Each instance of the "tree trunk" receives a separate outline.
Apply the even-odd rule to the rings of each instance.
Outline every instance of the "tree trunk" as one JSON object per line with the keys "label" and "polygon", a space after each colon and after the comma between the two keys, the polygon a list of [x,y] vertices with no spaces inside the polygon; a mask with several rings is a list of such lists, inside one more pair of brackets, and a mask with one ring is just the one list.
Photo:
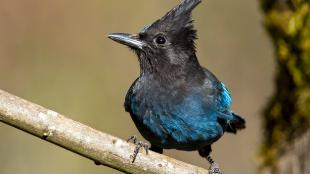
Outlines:
{"label": "tree trunk", "polygon": [[309,152],[310,146],[310,131],[306,133],[300,138],[296,139],[294,143],[292,143],[291,147],[288,147],[284,155],[280,158],[278,166],[278,173],[283,174],[309,174],[310,172],[310,150]]}
{"label": "tree trunk", "polygon": [[[274,94],[266,108],[264,114],[264,144],[261,150],[262,162],[262,167],[267,167],[271,168],[273,173],[284,173],[297,174],[310,173],[309,166],[307,170],[303,164],[310,164],[310,155],[309,151],[310,147],[310,133],[306,133],[310,126],[310,4],[309,0],[260,0],[265,16],[264,24],[272,39],[275,47],[277,66],[276,86]],[[308,143],[298,143],[304,141]]]}

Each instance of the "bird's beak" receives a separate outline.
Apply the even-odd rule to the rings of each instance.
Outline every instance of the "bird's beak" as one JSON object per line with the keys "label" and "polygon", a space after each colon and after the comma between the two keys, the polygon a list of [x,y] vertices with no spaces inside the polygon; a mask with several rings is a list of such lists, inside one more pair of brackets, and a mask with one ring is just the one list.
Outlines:
{"label": "bird's beak", "polygon": [[117,42],[128,46],[133,48],[142,50],[146,47],[146,43],[144,41],[140,40],[137,34],[118,33],[111,33],[113,34],[109,34],[108,37],[109,38]]}

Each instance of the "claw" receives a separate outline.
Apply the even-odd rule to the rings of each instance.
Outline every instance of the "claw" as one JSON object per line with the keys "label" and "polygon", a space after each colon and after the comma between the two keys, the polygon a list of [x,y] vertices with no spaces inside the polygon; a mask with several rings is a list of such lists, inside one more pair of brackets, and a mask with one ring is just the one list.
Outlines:
{"label": "claw", "polygon": [[222,174],[222,173],[220,169],[218,164],[217,163],[213,163],[210,167],[209,170],[209,174]]}
{"label": "claw", "polygon": [[222,173],[218,164],[214,162],[214,160],[210,157],[212,156],[208,156],[207,159],[210,164],[209,173],[210,174],[222,174]]}
{"label": "claw", "polygon": [[136,144],[137,140],[137,136],[134,135],[132,136],[128,139],[127,138],[127,142],[133,142],[133,144]]}
{"label": "claw", "polygon": [[141,141],[137,142],[137,137],[135,136],[130,137],[127,141],[128,142],[132,142],[136,145],[133,155],[130,156],[131,160],[132,158],[132,163],[134,163],[139,152],[141,148],[144,148],[146,152],[146,154],[148,154],[150,147],[151,146],[147,143],[145,143]]}

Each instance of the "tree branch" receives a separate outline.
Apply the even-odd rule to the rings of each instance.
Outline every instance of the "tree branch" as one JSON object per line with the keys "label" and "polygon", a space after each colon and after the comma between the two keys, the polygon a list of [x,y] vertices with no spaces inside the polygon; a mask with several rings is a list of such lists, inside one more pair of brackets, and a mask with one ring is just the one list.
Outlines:
{"label": "tree branch", "polygon": [[147,155],[141,151],[138,155],[136,161],[132,165],[130,157],[131,156],[135,148],[133,144],[129,144],[125,141],[107,134],[100,132],[80,123],[67,118],[55,112],[12,95],[4,91],[0,90],[0,122],[7,124],[62,147],[101,164],[126,173],[157,174],[172,174],[176,173],[181,174],[207,174],[208,170],[191,165],[171,158],[166,156],[151,152]]}

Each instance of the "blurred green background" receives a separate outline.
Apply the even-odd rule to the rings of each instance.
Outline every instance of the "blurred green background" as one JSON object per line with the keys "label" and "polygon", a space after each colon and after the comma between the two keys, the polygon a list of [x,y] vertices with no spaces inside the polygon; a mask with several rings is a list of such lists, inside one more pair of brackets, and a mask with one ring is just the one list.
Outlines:
{"label": "blurred green background", "polygon": [[[0,0],[0,88],[14,94],[54,110],[97,129],[125,139],[132,135],[137,134],[141,138],[128,114],[124,112],[123,105],[124,98],[128,88],[138,75],[139,71],[137,60],[134,54],[122,45],[113,42],[106,38],[107,34],[111,32],[137,32],[145,25],[159,18],[179,2],[178,0],[133,0],[129,1],[119,0],[110,1],[60,0]],[[201,63],[215,73],[229,87],[233,97],[233,110],[247,118],[247,129],[236,136],[232,135],[226,135],[214,145],[213,156],[221,166],[224,173],[235,174],[248,174],[255,173],[257,162],[257,154],[261,139],[262,128],[260,122],[261,111],[272,92],[274,68],[272,46],[262,25],[262,17],[257,0],[209,0],[202,3],[194,12],[194,17],[199,36],[197,43],[199,59]],[[48,174],[121,173],[102,166],[95,166],[93,162],[8,126],[0,123],[0,174]],[[207,162],[199,157],[197,152],[183,152],[168,150],[165,154],[190,163],[204,167],[208,167]]]}

